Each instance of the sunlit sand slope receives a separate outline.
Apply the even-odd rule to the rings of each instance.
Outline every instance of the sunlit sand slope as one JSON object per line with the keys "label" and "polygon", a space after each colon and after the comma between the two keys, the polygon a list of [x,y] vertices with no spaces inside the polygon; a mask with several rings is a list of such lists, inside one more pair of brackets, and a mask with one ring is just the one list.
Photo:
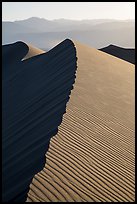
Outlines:
{"label": "sunlit sand slope", "polygon": [[76,49],[78,60],[78,64],[76,77],[76,81],[67,106],[66,114],[64,114],[63,119],[58,132],[50,141],[49,148],[46,155],[46,161],[44,169],[33,178],[28,195],[27,202],[56,202],[61,201],[68,202],[89,201],[93,202],[97,201],[130,202],[135,200],[135,136],[134,131],[135,125],[134,112],[135,114],[134,101],[134,91],[135,86],[134,81],[134,65],[90,47],[83,45],[78,42],[74,42]]}

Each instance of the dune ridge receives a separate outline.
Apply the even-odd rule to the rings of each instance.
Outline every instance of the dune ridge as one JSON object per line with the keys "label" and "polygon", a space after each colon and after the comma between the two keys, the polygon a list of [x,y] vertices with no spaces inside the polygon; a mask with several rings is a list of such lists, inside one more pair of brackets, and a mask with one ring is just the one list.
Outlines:
{"label": "dune ridge", "polygon": [[[34,175],[42,169],[45,163],[45,154],[49,145],[50,138],[57,133],[58,127],[61,123],[63,114],[64,114],[71,90],[75,81],[76,63],[76,51],[72,41],[68,39],[66,39],[47,53],[43,53],[39,50],[29,46],[23,42],[18,42],[3,46],[3,63],[2,70],[3,68],[2,89],[2,118],[3,122],[2,131],[2,189],[2,200],[5,202],[15,202],[20,201],[22,202],[26,200],[28,189],[29,191],[29,185]],[[27,55],[31,56],[29,59],[21,60]]]}
{"label": "dune ridge", "polygon": [[42,171],[35,175],[32,181],[26,202],[113,202],[135,202],[135,124],[134,113],[135,115],[134,74],[134,65],[120,59],[84,45],[78,42],[74,41],[78,57],[77,66],[77,72],[76,79],[69,103],[67,105],[66,114],[64,114],[62,123],[59,127],[58,132],[50,141],[49,148],[46,154],[46,161],[45,166]]}

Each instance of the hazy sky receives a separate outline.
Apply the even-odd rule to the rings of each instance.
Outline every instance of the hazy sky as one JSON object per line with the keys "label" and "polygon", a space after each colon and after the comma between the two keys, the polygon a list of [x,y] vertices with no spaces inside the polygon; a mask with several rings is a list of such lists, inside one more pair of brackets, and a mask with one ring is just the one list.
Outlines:
{"label": "hazy sky", "polygon": [[49,20],[62,18],[79,20],[84,19],[119,19],[123,20],[128,19],[135,19],[135,2],[2,2],[2,20],[5,21],[12,21],[22,19],[26,19],[30,17],[38,17],[42,18],[49,19]]}

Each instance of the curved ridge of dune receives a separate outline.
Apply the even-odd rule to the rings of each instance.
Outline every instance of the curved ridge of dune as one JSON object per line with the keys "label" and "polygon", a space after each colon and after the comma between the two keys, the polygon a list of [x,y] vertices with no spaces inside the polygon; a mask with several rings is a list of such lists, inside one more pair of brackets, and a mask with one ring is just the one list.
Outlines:
{"label": "curved ridge of dune", "polygon": [[134,77],[135,72],[134,65],[93,48],[84,45],[78,42],[74,41],[78,58],[76,79],[69,103],[67,104],[66,113],[56,135],[50,141],[49,148],[45,156],[46,160],[45,166],[42,171],[35,175],[32,181],[26,202],[135,202],[135,114],[135,81]]}
{"label": "curved ridge of dune", "polygon": [[[45,163],[45,154],[49,145],[50,138],[56,134],[58,130],[58,126],[61,124],[63,115],[66,110],[66,104],[69,100],[71,90],[75,81],[76,65],[76,51],[73,42],[67,39],[46,53],[37,52],[36,48],[35,53],[38,56],[34,56],[34,49],[23,42],[18,42],[3,46],[3,59],[2,71],[4,72],[2,80],[2,202],[10,202],[25,201],[26,199],[29,186],[34,175],[42,169]],[[25,60],[22,60],[30,49],[29,58]]]}

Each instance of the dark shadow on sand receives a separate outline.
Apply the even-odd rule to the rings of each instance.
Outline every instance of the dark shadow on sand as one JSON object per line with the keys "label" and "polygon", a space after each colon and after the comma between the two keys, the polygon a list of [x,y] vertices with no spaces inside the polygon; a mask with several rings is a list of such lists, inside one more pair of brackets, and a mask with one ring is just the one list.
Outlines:
{"label": "dark shadow on sand", "polygon": [[23,57],[28,53],[28,47],[24,42],[19,42],[3,46],[2,59],[2,75],[3,73],[2,82],[2,202],[15,202],[19,201],[24,202],[26,199],[30,184],[34,175],[43,169],[45,162],[45,154],[48,149],[50,140],[58,131],[58,126],[61,124],[63,115],[66,111],[66,105],[68,101],[75,81],[77,64],[76,63],[76,50],[72,41],[67,39],[48,52],[31,58],[26,60],[22,61]]}

